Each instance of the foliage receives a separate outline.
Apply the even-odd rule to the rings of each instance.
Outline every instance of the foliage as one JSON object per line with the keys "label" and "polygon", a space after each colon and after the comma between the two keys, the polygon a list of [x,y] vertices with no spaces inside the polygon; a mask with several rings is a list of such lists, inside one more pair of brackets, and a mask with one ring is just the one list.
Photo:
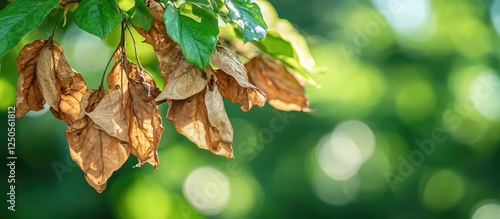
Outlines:
{"label": "foliage", "polygon": [[[59,6],[65,9],[62,20],[72,3],[79,2],[73,14],[76,25],[85,31],[103,39],[119,25],[121,30],[119,43],[108,64],[113,60],[113,66],[107,77],[107,91],[104,84],[105,68],[99,88],[90,89],[81,75],[72,69],[64,55],[63,49],[53,38],[59,22],[55,26],[53,33],[47,40],[37,40],[23,47],[17,59],[17,67],[19,74],[16,101],[16,118],[21,117],[30,111],[39,111],[47,102],[53,115],[67,124],[65,134],[70,150],[71,157],[84,172],[87,182],[99,192],[103,191],[110,176],[123,165],[131,154],[138,158],[137,167],[149,162],[155,169],[160,165],[157,151],[163,129],[158,104],[168,102],[169,108],[166,117],[174,123],[175,129],[201,148],[232,159],[233,128],[225,111],[223,97],[240,105],[243,111],[249,111],[252,106],[264,106],[267,97],[271,105],[280,110],[308,111],[308,103],[303,87],[294,74],[285,68],[286,59],[298,59],[291,44],[273,34],[266,37],[267,27],[258,4],[250,0],[232,0],[204,2],[189,1],[179,4],[169,1],[163,2],[136,0],[134,6],[123,12],[116,0],[83,0],[79,1],[60,1]],[[2,55],[12,48],[22,37],[40,24],[35,22],[28,28],[21,25],[32,19],[41,20],[57,5],[57,1],[31,1],[17,0],[0,13],[0,20],[5,21],[4,32],[6,39]],[[142,67],[136,53],[137,64],[132,63],[127,56],[125,34],[133,35],[132,28],[136,29],[154,49],[160,65],[160,71],[165,83],[161,92],[152,75]],[[233,52],[219,35],[219,20],[231,25],[238,34],[233,37],[244,42],[259,41],[263,52],[272,55],[269,59],[258,54],[245,66],[237,54]],[[268,43],[277,38],[282,44]],[[250,54],[240,54],[246,57]],[[256,46],[253,53],[258,51]]]}

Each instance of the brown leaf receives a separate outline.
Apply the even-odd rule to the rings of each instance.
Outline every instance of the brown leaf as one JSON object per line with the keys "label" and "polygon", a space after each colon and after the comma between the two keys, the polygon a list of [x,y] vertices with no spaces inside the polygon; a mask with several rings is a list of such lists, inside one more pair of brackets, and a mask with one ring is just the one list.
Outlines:
{"label": "brown leaf", "polygon": [[[86,181],[100,193],[106,188],[106,183],[114,171],[120,168],[127,159],[129,155],[129,150],[127,145],[122,145],[118,139],[111,136],[105,131],[88,116],[82,113],[83,117],[78,119],[72,124],[67,127],[66,132],[66,136],[70,149],[71,158],[75,161],[85,174]],[[99,108],[99,104],[104,102],[108,92],[103,90],[89,90],[82,98],[81,110],[87,110],[94,111]]]}
{"label": "brown leaf", "polygon": [[138,158],[139,162],[137,166],[141,166],[144,163],[149,162],[155,169],[159,166],[157,151],[163,129],[161,122],[161,117],[154,98],[158,95],[159,91],[151,75],[146,71],[126,59],[122,59],[114,66],[108,77],[108,86],[112,89],[120,90],[123,95],[122,101],[124,113],[128,126],[127,139],[128,137],[128,144],[132,154]]}
{"label": "brown leaf", "polygon": [[169,82],[166,83],[164,89],[156,99],[159,102],[168,99],[178,100],[185,99],[198,93],[205,88],[207,84],[207,80],[203,78],[204,74],[202,70],[198,68],[191,64],[191,69],[186,72],[182,72],[181,74],[176,77],[172,78]]}
{"label": "brown leaf", "polygon": [[233,129],[227,116],[221,95],[215,84],[210,91],[207,87],[199,93],[184,100],[169,100],[169,108],[167,114],[167,118],[173,122],[175,127],[178,132],[184,135],[193,142],[203,149],[209,150],[216,154],[232,158],[232,149]]}
{"label": "brown leaf", "polygon": [[247,72],[237,55],[228,48],[218,44],[211,58],[212,62],[221,69],[214,72],[217,78],[216,84],[217,83],[223,96],[232,102],[240,104],[242,110],[246,112],[253,106],[256,105],[260,107],[264,106],[266,100],[266,96],[264,92],[253,85],[248,81]]}
{"label": "brown leaf", "polygon": [[127,88],[128,79],[126,78],[126,74],[121,61],[115,60],[115,61],[114,65],[107,78],[108,86],[110,90],[115,89],[121,89],[123,85],[124,87],[125,85],[125,90],[127,89],[126,86]]}
{"label": "brown leaf", "polygon": [[151,74],[140,67],[132,63],[128,60],[126,60],[126,68],[127,76],[129,77],[130,87],[133,87],[138,93],[138,95],[142,101],[146,102],[148,101],[152,101],[161,93],[157,86]]}
{"label": "brown leaf", "polygon": [[50,109],[54,116],[59,119],[63,120],[66,124],[70,125],[77,119],[80,114],[80,103],[84,94],[85,94],[87,90],[87,86],[82,76],[75,72],[73,77],[73,81],[71,89],[61,95],[61,100],[59,104],[59,113],[52,108]]}
{"label": "brown leaf", "polygon": [[129,154],[128,147],[121,144],[116,138],[112,137],[102,130],[97,127],[90,117],[84,117],[83,119],[86,123],[83,129],[72,129],[69,126],[66,132],[66,136],[70,149],[71,158],[76,162],[85,174],[85,177],[91,186],[95,188],[98,192],[102,192],[108,179],[109,179],[113,172],[120,168],[127,159]]}
{"label": "brown leaf", "polygon": [[184,57],[182,54],[181,47],[169,37],[166,31],[166,27],[163,21],[163,9],[159,2],[151,1],[149,3],[149,7],[154,17],[154,21],[152,26],[149,31],[134,26],[135,29],[145,38],[145,42],[152,45],[159,60],[160,66],[160,71],[166,82],[169,80],[169,75],[177,69],[189,68],[189,63],[185,61]]}
{"label": "brown leaf", "polygon": [[127,136],[128,130],[128,126],[127,121],[125,117],[122,100],[124,94],[119,90],[110,90],[106,92],[100,101],[95,107],[92,111],[86,111],[86,114],[103,130],[111,136],[116,138],[123,142],[128,142],[128,138]]}
{"label": "brown leaf", "polygon": [[59,104],[61,93],[60,89],[55,72],[54,68],[55,64],[53,57],[53,51],[50,46],[45,46],[40,53],[38,62],[36,70],[37,79],[39,83],[41,91],[45,100],[46,100],[49,105],[57,111],[59,110]]}
{"label": "brown leaf", "polygon": [[170,38],[166,32],[166,27],[162,20],[163,16],[163,9],[157,2],[151,1],[149,7],[155,19],[152,27],[149,31],[136,27],[135,28],[141,35],[145,37],[145,42],[152,45],[160,64],[160,72],[165,81],[164,89],[163,90],[156,99],[158,102],[162,102],[168,99],[185,99],[201,91],[206,85],[206,80],[199,76],[203,74],[202,70],[196,67],[185,59],[180,46]]}
{"label": "brown leaf", "polygon": [[154,99],[154,95],[150,95],[152,90],[157,90],[156,86],[148,72],[139,69],[139,67],[125,59],[125,70],[129,78],[128,89],[124,95],[125,107],[125,114],[128,124],[129,131],[128,134],[131,153],[138,158],[139,162],[137,166],[141,166],[143,163],[147,162],[154,166],[155,170],[159,165],[159,163],[157,151],[163,129],[160,114],[156,103]]}
{"label": "brown leaf", "polygon": [[309,102],[305,96],[305,92],[303,87],[281,62],[268,58],[257,56],[244,65],[248,72],[249,78],[251,82],[266,93],[269,103],[274,107],[280,110],[289,111],[295,110],[296,111],[311,111],[308,108]]}
{"label": "brown leaf", "polygon": [[43,48],[46,42],[45,40],[37,40],[25,46],[24,46],[16,60],[16,66],[19,72],[19,76],[17,84],[16,97],[16,119],[21,117],[31,110],[38,111],[42,109],[45,102],[42,95],[39,84],[37,80],[36,71],[40,52]]}
{"label": "brown leaf", "polygon": [[70,66],[65,57],[63,53],[63,49],[59,44],[54,41],[53,40],[51,44],[47,45],[46,49],[52,52],[51,57],[51,63],[50,63],[57,78],[58,83],[61,91],[63,93],[67,92],[71,87],[73,83],[73,79],[74,71]]}

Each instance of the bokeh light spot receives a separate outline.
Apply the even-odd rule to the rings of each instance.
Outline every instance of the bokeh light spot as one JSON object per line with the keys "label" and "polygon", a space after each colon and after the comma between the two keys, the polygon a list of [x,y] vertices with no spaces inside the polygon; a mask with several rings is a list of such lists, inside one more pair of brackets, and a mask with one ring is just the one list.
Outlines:
{"label": "bokeh light spot", "polygon": [[209,167],[199,167],[191,172],[183,184],[183,191],[184,195],[190,204],[194,207],[201,213],[207,215],[214,215],[218,214],[223,210],[224,210],[228,203],[230,195],[230,186],[228,178],[223,173],[216,169]]}
{"label": "bokeh light spot", "polygon": [[370,128],[362,122],[352,120],[354,121],[347,121],[341,124],[334,130],[332,134],[324,138],[317,153],[317,158],[320,168],[330,177],[335,180],[344,180],[349,178],[356,174],[359,169],[360,165],[364,163],[373,153],[375,145],[375,138]]}
{"label": "bokeh light spot", "polygon": [[433,112],[436,104],[435,95],[433,90],[430,84],[426,81],[422,79],[417,79],[410,82],[404,83],[401,88],[396,98],[396,110],[398,115],[403,121],[408,122],[413,122],[423,120],[429,117]]}
{"label": "bokeh light spot", "polygon": [[500,219],[500,205],[498,201],[494,200],[484,200],[477,204],[478,207],[476,207],[472,215],[471,219]]}
{"label": "bokeh light spot", "polygon": [[422,32],[424,32],[435,20],[431,19],[433,13],[430,2],[428,0],[410,1],[377,0],[372,0],[375,6],[385,17],[388,21],[390,25],[394,28],[397,33],[407,38],[414,38],[416,39],[420,37]]}
{"label": "bokeh light spot", "polygon": [[2,78],[0,78],[0,95],[2,98],[0,101],[0,109],[4,110],[8,108],[7,107],[11,106],[15,104],[15,92],[16,88],[9,83],[6,79]]}
{"label": "bokeh light spot", "polygon": [[470,97],[475,104],[476,110],[484,117],[492,121],[500,120],[500,101],[498,101],[500,98],[500,79],[496,73],[490,71],[481,73],[474,81],[471,87],[470,92]]}
{"label": "bokeh light spot", "polygon": [[464,193],[465,188],[464,183],[461,177],[451,170],[445,169],[434,173],[426,183],[425,188],[423,194],[423,201],[424,205],[432,209],[439,210],[444,210],[449,209],[455,206],[462,200]]}
{"label": "bokeh light spot", "polygon": [[360,185],[360,177],[357,175],[346,180],[342,181],[331,180],[330,178],[319,171],[316,172],[314,176],[312,181],[314,190],[317,196],[324,202],[331,205],[335,205],[340,206],[345,205],[353,201],[356,197],[358,193]]}
{"label": "bokeh light spot", "polygon": [[139,218],[162,219],[170,217],[171,207],[171,201],[167,191],[160,187],[154,184],[149,184],[142,180],[137,180],[131,187],[127,188],[125,196],[123,200],[121,201],[119,213],[120,218],[128,218],[132,219],[135,218]]}

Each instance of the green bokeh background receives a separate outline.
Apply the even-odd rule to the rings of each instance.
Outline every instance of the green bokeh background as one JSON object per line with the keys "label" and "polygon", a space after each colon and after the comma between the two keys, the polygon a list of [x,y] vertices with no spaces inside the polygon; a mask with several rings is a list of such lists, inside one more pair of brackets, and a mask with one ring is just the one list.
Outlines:
{"label": "green bokeh background", "polygon": [[[46,112],[31,113],[16,121],[16,212],[1,208],[1,218],[295,218],[500,218],[500,74],[500,38],[492,20],[500,18],[500,11],[493,9],[494,1],[446,0],[428,0],[430,11],[424,26],[404,33],[390,22],[399,22],[408,28],[414,20],[406,25],[399,17],[383,18],[373,1],[327,0],[272,0],[281,18],[289,19],[306,38],[318,65],[327,69],[325,73],[312,76],[322,87],[306,86],[313,113],[292,112],[281,114],[268,105],[243,114],[237,105],[226,101],[226,108],[235,130],[234,142],[235,160],[227,159],[199,149],[183,136],[177,134],[170,121],[163,119],[164,132],[159,150],[160,166],[156,172],[150,165],[132,169],[137,160],[132,156],[108,181],[108,188],[100,195],[86,183],[81,171],[71,159],[64,136],[65,124]],[[90,88],[96,88],[107,61],[116,45],[119,32],[114,30],[104,41],[84,33],[76,27],[69,12],[66,26],[59,28],[55,38],[63,47],[69,62],[86,80]],[[7,106],[15,106],[15,88],[17,79],[16,56],[22,47],[35,39],[48,37],[55,23],[62,13],[60,9],[52,12],[40,27],[24,38],[18,46],[0,60],[0,106],[2,153],[1,190],[7,200],[7,170],[6,166]],[[357,147],[342,147],[336,152],[327,149],[341,124],[363,124],[364,131],[351,137],[354,143],[374,137],[373,151]],[[340,180],[328,174],[323,163],[334,164],[338,160],[356,159],[357,151],[367,156],[349,179]],[[183,192],[183,185],[192,171],[201,167],[210,167],[223,174],[222,181],[216,176],[196,180],[201,190]],[[219,214],[209,215],[197,209],[186,196],[191,193],[196,195],[195,203],[217,203],[222,193],[228,195],[227,203]],[[162,84],[154,54],[148,45],[139,43],[139,55],[145,68],[154,74],[158,84]],[[427,154],[423,152],[418,142],[435,143],[435,150]],[[283,124],[280,116],[289,116],[279,131],[270,131],[276,119]],[[394,0],[404,6],[415,7],[410,0]],[[487,204],[497,217],[483,215]],[[405,163],[420,158],[419,165],[410,165],[411,171]],[[406,175],[398,179],[386,177],[388,173]],[[160,105],[162,116],[166,115],[167,105]],[[0,1],[1,9],[7,1]],[[346,157],[335,157],[335,152]]]}

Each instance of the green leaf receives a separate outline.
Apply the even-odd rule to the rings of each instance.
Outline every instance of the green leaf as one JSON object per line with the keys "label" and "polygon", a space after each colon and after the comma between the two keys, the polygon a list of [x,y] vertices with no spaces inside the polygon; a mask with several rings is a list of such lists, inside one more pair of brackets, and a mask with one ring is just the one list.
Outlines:
{"label": "green leaf", "polygon": [[39,26],[44,20],[44,19],[48,14],[59,2],[59,0],[17,0],[7,5],[3,10],[0,11],[0,58],[4,56],[4,55],[18,44],[21,38]]}
{"label": "green leaf", "polygon": [[296,52],[295,51],[291,43],[282,38],[279,34],[275,32],[269,31],[266,37],[258,42],[254,43],[259,49],[265,53],[274,57],[280,56],[284,56],[290,58],[297,58]]}
{"label": "green leaf", "polygon": [[152,27],[154,20],[152,14],[149,9],[146,5],[143,0],[135,0],[135,4],[132,8],[127,11],[128,17],[128,21],[134,26],[144,29],[148,31]]}
{"label": "green leaf", "polygon": [[291,43],[281,37],[277,32],[269,31],[266,37],[258,42],[255,42],[254,45],[258,47],[262,52],[276,59],[280,60],[283,64],[297,72],[304,77],[305,80],[312,85],[317,85],[315,81],[312,78],[309,71],[301,64],[298,56],[296,51]]}
{"label": "green leaf", "polygon": [[123,19],[122,15],[119,11],[118,6],[115,0],[82,0],[75,11],[74,14],[75,23],[82,29],[88,32],[101,38],[104,38],[107,34],[111,32],[115,26],[119,24]]}
{"label": "green leaf", "polygon": [[165,10],[164,17],[164,22],[166,25],[168,35],[176,42],[180,44],[184,56],[189,62],[204,70],[208,64],[211,56],[215,48],[219,31],[218,26],[218,21],[211,12],[207,11],[212,9],[207,8],[203,8],[197,5],[189,3],[185,3],[176,8],[174,4],[169,2]]}
{"label": "green leaf", "polygon": [[229,11],[229,16],[232,22],[237,25],[239,33],[243,36],[244,42],[257,41],[265,37],[267,32],[267,25],[263,18],[262,13],[259,7],[256,3],[251,0],[225,0],[226,7]]}

